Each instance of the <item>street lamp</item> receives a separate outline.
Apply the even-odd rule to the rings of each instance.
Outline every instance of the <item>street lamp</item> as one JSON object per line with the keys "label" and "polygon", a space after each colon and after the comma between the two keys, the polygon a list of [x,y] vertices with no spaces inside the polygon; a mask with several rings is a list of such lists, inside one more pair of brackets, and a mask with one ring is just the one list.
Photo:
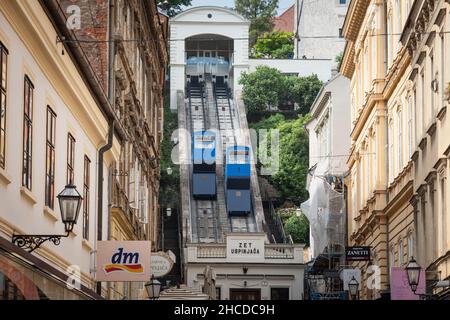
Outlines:
{"label": "street lamp", "polygon": [[51,241],[55,245],[59,245],[62,237],[68,237],[73,230],[73,227],[77,222],[83,198],[76,189],[76,186],[68,184],[57,197],[59,202],[61,217],[61,219],[65,226],[66,235],[13,235],[12,242],[21,248],[27,249],[30,253],[41,246],[41,244],[47,241]]}
{"label": "street lamp", "polygon": [[172,208],[166,208],[166,215],[169,219],[171,216],[172,212]]}
{"label": "street lamp", "polygon": [[154,275],[152,275],[151,280],[147,283],[145,285],[146,289],[149,299],[154,300],[158,299],[160,295],[161,285],[161,283],[156,279],[155,279]]}
{"label": "street lamp", "polygon": [[302,212],[301,209],[302,208],[297,208],[296,211],[296,216],[299,217],[300,217]]}
{"label": "street lamp", "polygon": [[411,259],[406,267],[407,274],[409,286],[415,295],[419,283],[421,268],[420,266],[412,256]]}
{"label": "street lamp", "polygon": [[359,288],[359,282],[355,279],[354,275],[350,281],[349,280],[348,286],[350,295],[352,298],[352,300],[355,300],[357,296]]}

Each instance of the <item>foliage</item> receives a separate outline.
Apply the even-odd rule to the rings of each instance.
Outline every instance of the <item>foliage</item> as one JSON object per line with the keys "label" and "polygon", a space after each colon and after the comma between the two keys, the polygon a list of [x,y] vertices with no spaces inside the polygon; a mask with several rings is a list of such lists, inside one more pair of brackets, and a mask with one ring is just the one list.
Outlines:
{"label": "foliage", "polygon": [[283,90],[284,76],[276,69],[265,66],[258,66],[254,72],[248,73],[243,73],[239,81],[239,83],[243,85],[242,97],[247,109],[247,112],[260,111],[265,110],[271,106],[278,106],[280,101],[280,94]]}
{"label": "foliage", "polygon": [[306,180],[309,162],[309,140],[304,128],[305,123],[310,119],[310,115],[300,116],[298,119],[285,121],[278,124],[275,128],[279,130],[280,140],[279,161],[279,168],[278,172],[271,176],[269,180],[280,193],[283,200],[289,200],[298,205],[308,199],[308,194],[306,188]]}
{"label": "foliage", "polygon": [[340,69],[342,63],[343,57],[343,52],[339,53],[335,58],[335,62],[337,63],[337,68]]}
{"label": "foliage", "polygon": [[263,119],[260,121],[256,123],[249,124],[249,127],[257,131],[261,129],[265,129],[268,130],[277,127],[280,123],[284,121],[285,119],[284,115],[280,114],[275,114]]}
{"label": "foliage", "polygon": [[257,39],[263,34],[267,32],[271,32],[273,29],[273,17],[275,16],[278,5],[278,0],[235,0],[235,10],[244,17],[250,21],[250,29],[249,33],[250,41],[250,47],[252,47]]}
{"label": "foliage", "polygon": [[300,243],[305,244],[309,247],[309,223],[305,215],[303,213],[298,218],[294,212],[287,221],[285,225],[285,230],[287,234],[291,235],[292,239],[293,239],[294,243]]}
{"label": "foliage", "polygon": [[305,77],[286,76],[276,69],[265,66],[258,66],[254,72],[248,73],[243,73],[239,83],[243,86],[242,98],[246,106],[248,113],[263,111],[268,109],[272,106],[279,106],[283,103],[292,101],[297,104],[299,114],[303,115],[309,112],[310,108],[322,86],[322,82],[318,79],[317,75],[313,75]]}
{"label": "foliage", "polygon": [[253,47],[253,57],[258,58],[287,59],[293,57],[294,45],[294,37],[292,32],[282,32],[277,31],[269,33],[265,33],[261,38],[257,39],[255,44]]}
{"label": "foliage", "polygon": [[286,92],[288,93],[288,97],[293,99],[298,105],[299,111],[300,114],[304,115],[308,113],[313,103],[323,84],[318,78],[316,74],[305,77],[290,77],[291,82],[286,85]]}
{"label": "foliage", "polygon": [[[179,167],[172,162],[171,155],[172,151],[174,147],[171,138],[172,134],[178,127],[178,121],[177,114],[171,112],[169,106],[168,99],[165,99],[164,116],[164,135],[161,147],[160,177],[160,201],[161,205],[173,205],[177,203],[177,196],[179,193]],[[167,170],[170,166],[172,170],[171,174],[169,175]]]}
{"label": "foliage", "polygon": [[182,11],[184,6],[190,6],[191,4],[191,0],[158,0],[157,5],[158,3],[158,7],[162,9],[169,17],[172,17]]}

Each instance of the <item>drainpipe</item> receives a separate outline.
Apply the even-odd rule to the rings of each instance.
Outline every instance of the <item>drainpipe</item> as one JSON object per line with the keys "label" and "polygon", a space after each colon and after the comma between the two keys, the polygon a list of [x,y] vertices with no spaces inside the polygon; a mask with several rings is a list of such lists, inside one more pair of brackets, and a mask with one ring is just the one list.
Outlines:
{"label": "drainpipe", "polygon": [[[104,167],[103,169],[104,154],[112,148],[114,133],[114,118],[109,121],[108,139],[107,144],[100,148],[98,156],[98,184],[97,221],[97,240],[102,242],[103,220],[103,184],[104,180],[103,177]],[[108,60],[109,64],[108,69],[109,73],[108,80],[108,99],[111,105],[114,107],[114,65],[115,47],[113,39],[113,24],[114,4],[114,0],[110,0],[109,3],[109,44],[109,56]],[[97,293],[101,296],[102,288],[101,282],[97,282]],[[108,240],[109,238],[109,225],[110,217],[109,219],[110,212],[108,212]]]}

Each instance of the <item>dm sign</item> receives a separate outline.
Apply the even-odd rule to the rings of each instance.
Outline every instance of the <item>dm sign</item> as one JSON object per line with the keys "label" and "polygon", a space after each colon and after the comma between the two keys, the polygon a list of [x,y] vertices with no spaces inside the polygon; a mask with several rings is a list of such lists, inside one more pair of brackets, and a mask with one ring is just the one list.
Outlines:
{"label": "dm sign", "polygon": [[169,256],[169,255],[163,252],[156,252],[158,253],[153,253],[151,257],[151,273],[157,278],[162,277],[166,275],[172,270],[174,262],[173,261]]}
{"label": "dm sign", "polygon": [[365,246],[363,247],[346,247],[346,260],[349,261],[370,261],[370,247]]}
{"label": "dm sign", "polygon": [[151,241],[99,241],[97,249],[97,264],[96,281],[148,281],[151,275],[151,266],[150,268],[151,259],[150,255],[151,249]]}

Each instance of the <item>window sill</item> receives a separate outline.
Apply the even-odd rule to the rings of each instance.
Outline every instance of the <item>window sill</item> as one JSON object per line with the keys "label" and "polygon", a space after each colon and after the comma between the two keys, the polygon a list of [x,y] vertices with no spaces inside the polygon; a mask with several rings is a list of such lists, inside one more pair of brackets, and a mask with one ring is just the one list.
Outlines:
{"label": "window sill", "polygon": [[0,182],[1,182],[5,185],[7,185],[11,183],[11,179],[4,169],[0,168]]}
{"label": "window sill", "polygon": [[28,202],[34,206],[37,202],[36,198],[31,191],[26,188],[27,187],[21,186],[20,188],[20,192],[23,198],[25,198]]}
{"label": "window sill", "polygon": [[58,221],[58,217],[54,210],[47,206],[44,206],[43,212],[45,216],[46,216],[55,222]]}
{"label": "window sill", "polygon": [[88,240],[84,239],[82,241],[82,247],[89,251],[89,252],[93,250],[93,246],[92,245]]}

